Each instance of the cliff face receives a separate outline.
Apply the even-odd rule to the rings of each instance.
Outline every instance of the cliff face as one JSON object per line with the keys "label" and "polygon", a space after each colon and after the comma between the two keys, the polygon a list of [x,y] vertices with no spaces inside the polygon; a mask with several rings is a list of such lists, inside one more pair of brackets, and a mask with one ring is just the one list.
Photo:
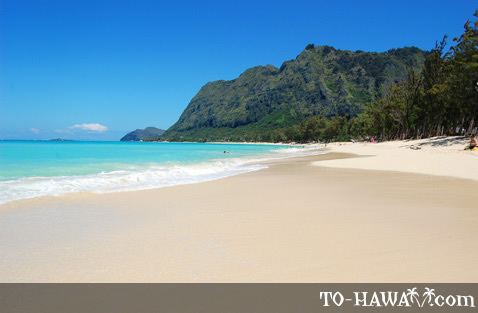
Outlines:
{"label": "cliff face", "polygon": [[157,138],[162,135],[165,131],[165,130],[160,129],[153,127],[148,127],[144,129],[136,129],[136,130],[129,133],[122,137],[120,141],[138,141],[142,140],[144,141],[153,140]]}
{"label": "cliff face", "polygon": [[293,60],[284,62],[280,68],[269,65],[254,67],[243,72],[238,78],[228,81],[217,81],[206,84],[191,101],[176,123],[162,135],[162,139],[177,140],[241,140],[236,135],[245,134],[250,130],[257,132],[285,127],[295,124],[312,115],[333,116],[353,116],[360,112],[363,107],[377,97],[381,96],[387,86],[406,77],[408,68],[417,68],[422,65],[426,53],[418,48],[405,48],[395,49],[382,53],[337,50],[331,47],[310,45]]}

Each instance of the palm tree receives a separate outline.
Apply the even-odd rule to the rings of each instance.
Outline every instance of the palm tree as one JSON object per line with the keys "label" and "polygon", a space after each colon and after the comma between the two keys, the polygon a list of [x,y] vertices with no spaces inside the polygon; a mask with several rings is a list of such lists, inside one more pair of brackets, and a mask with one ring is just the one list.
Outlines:
{"label": "palm tree", "polygon": [[419,294],[416,290],[418,289],[415,287],[411,289],[407,289],[407,293],[406,294],[409,298],[410,296],[410,301],[412,304],[415,303],[419,305],[420,307],[420,303],[418,299]]}
{"label": "palm tree", "polygon": [[428,298],[428,301],[426,301],[430,304],[432,300],[432,296],[435,297],[435,290],[431,288],[425,287],[425,292],[423,294],[424,298],[425,297],[422,302],[421,306],[423,306],[423,305]]}

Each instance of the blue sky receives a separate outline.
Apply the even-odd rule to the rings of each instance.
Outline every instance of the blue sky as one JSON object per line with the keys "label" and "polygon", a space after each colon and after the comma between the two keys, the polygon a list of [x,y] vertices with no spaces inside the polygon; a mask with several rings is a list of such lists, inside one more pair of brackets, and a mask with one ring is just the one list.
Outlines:
{"label": "blue sky", "polygon": [[127,131],[148,126],[164,128],[171,126],[202,85],[211,80],[232,79],[251,66],[269,64],[279,66],[283,61],[294,58],[308,43],[334,46],[340,49],[382,51],[397,47],[412,46],[429,49],[445,34],[455,36],[461,33],[464,22],[471,17],[478,3],[470,0],[328,1],[167,1],[46,0],[0,0],[0,138],[48,139],[57,137],[79,139],[117,140]]}

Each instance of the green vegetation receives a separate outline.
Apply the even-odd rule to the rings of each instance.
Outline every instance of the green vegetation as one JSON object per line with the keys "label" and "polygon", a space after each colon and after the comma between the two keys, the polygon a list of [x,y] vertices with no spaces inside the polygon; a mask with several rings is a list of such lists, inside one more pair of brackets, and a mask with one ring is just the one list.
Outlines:
{"label": "green vegetation", "polygon": [[[420,71],[409,70],[406,80],[391,86],[383,97],[373,102],[356,118],[351,120],[350,128],[354,127],[350,135],[372,135],[384,140],[410,138],[419,138],[442,135],[471,135],[477,132],[476,123],[478,116],[478,21],[473,22],[469,21],[465,24],[464,32],[460,37],[453,39],[454,43],[449,50],[445,52],[446,36],[428,55]],[[478,10],[474,16],[478,18]]]}
{"label": "green vegetation", "polygon": [[417,138],[440,135],[471,134],[477,131],[476,123],[478,116],[478,22],[469,22],[465,24],[464,34],[453,40],[454,44],[445,52],[446,36],[431,52],[426,53],[416,48],[393,49],[383,53],[342,51],[326,46],[316,46],[309,44],[295,60],[285,62],[279,69],[272,66],[262,66],[249,69],[233,81],[218,81],[206,84],[192,100],[177,122],[161,136],[160,140],[189,141],[292,141],[301,142],[361,139],[374,136],[382,140]]}

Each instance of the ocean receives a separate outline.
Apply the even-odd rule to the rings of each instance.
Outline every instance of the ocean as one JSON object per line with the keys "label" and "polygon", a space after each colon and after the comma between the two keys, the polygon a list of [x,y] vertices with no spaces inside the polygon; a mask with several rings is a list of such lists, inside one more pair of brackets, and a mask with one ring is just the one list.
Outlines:
{"label": "ocean", "polygon": [[262,161],[311,153],[311,149],[296,146],[261,144],[228,144],[194,143],[141,142],[47,141],[0,141],[0,204],[15,200],[77,192],[95,192],[99,193],[121,191],[148,189],[207,181],[261,169],[267,166]]}

